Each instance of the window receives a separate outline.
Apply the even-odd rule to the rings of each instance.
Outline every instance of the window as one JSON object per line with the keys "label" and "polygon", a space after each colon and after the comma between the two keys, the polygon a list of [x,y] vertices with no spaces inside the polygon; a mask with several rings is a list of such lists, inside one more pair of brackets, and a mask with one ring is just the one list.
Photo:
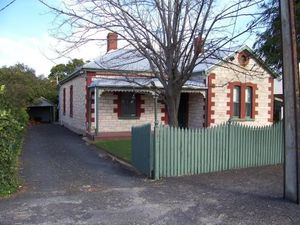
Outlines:
{"label": "window", "polygon": [[245,119],[254,119],[256,114],[255,107],[255,93],[257,88],[257,84],[248,83],[234,82],[229,84],[230,91],[231,95],[230,100],[230,109],[228,113],[231,117]]}
{"label": "window", "polygon": [[63,92],[63,115],[67,114],[66,113],[66,90],[64,87]]}
{"label": "window", "polygon": [[239,117],[240,119],[241,115],[241,87],[239,86],[234,86],[233,93],[233,116],[235,117]]}
{"label": "window", "polygon": [[70,88],[70,103],[69,101],[70,105],[70,117],[73,117],[73,85],[71,85]]}
{"label": "window", "polygon": [[136,109],[136,98],[135,94],[131,93],[122,93],[121,98],[121,117],[135,117],[137,116]]}
{"label": "window", "polygon": [[251,118],[252,118],[252,98],[253,96],[252,91],[253,93],[252,88],[253,87],[246,87],[245,92],[245,103],[246,117]]}

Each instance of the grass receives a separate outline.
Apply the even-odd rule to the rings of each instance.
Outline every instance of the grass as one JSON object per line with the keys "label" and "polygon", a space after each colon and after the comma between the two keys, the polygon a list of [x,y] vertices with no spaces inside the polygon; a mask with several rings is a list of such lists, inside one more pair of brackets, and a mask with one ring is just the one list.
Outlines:
{"label": "grass", "polygon": [[109,140],[97,141],[94,143],[97,147],[110,153],[115,156],[124,160],[128,162],[131,162],[131,140],[127,140]]}

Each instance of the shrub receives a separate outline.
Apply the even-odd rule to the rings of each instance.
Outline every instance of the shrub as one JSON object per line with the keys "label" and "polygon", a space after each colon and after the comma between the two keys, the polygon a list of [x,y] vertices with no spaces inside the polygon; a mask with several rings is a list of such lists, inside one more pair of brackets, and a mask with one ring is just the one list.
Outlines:
{"label": "shrub", "polygon": [[0,87],[0,149],[0,195],[5,195],[9,194],[13,192],[17,189],[18,185],[18,158],[20,151],[23,138],[24,128],[28,120],[28,115],[24,109],[12,109],[7,106],[3,98],[4,86]]}

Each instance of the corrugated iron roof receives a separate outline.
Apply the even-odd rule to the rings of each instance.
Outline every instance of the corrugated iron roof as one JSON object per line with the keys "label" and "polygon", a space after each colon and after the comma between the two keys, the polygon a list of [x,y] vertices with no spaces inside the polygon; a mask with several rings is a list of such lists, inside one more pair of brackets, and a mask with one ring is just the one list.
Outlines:
{"label": "corrugated iron roof", "polygon": [[[134,88],[138,89],[140,88],[147,89],[151,89],[155,88],[162,89],[163,87],[162,83],[156,78],[136,78],[118,77],[102,78],[95,78],[89,87],[116,88]],[[205,79],[199,79],[197,80],[189,80],[184,84],[183,89],[197,90],[201,90],[206,89],[206,84]]]}

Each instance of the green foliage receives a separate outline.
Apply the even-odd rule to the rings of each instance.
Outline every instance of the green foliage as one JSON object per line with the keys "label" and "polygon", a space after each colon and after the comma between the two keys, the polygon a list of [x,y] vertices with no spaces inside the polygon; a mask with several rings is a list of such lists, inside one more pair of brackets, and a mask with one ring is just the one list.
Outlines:
{"label": "green foliage", "polygon": [[47,79],[40,77],[36,77],[34,70],[23,64],[17,64],[13,66],[0,68],[0,195],[8,195],[14,192],[18,187],[18,156],[20,152],[24,131],[28,121],[28,115],[26,111],[27,106],[33,103],[34,101],[42,96],[56,103],[57,95],[56,84]]}
{"label": "green foliage", "polygon": [[17,190],[18,186],[18,155],[19,155],[23,137],[24,129],[28,120],[28,116],[24,108],[15,108],[11,107],[5,94],[5,86],[1,84],[0,89],[0,106],[1,104],[0,113],[0,196],[7,195],[12,193]]}
{"label": "green foliage", "polygon": [[17,64],[9,67],[4,67],[0,68],[0,84],[6,86],[6,90],[4,94],[6,99],[9,99],[8,104],[13,108],[26,107],[36,100],[38,98],[42,96],[50,100],[50,101],[57,102],[57,95],[56,84],[47,79],[40,77],[35,77],[35,71],[27,66],[21,64]]}
{"label": "green foliage", "polygon": [[8,195],[18,189],[18,156],[20,152],[24,131],[28,121],[28,115],[26,111],[27,106],[33,103],[34,101],[42,96],[56,103],[57,95],[56,84],[47,79],[40,77],[36,77],[34,70],[23,64],[17,64],[13,66],[0,68],[0,195]]}
{"label": "green foliage", "polygon": [[[258,33],[258,38],[255,44],[254,43],[254,48],[259,56],[265,59],[266,63],[274,69],[281,72],[282,66],[282,57],[281,34],[281,26],[280,15],[279,0],[269,0],[260,6],[263,8],[263,16],[260,18],[262,27],[263,26],[267,28],[263,31],[265,32]],[[296,22],[297,38],[297,48],[298,52],[300,52],[300,23]],[[300,21],[300,0],[296,0],[296,21]],[[298,56],[300,61],[300,54]]]}
{"label": "green foliage", "polygon": [[77,58],[73,59],[66,64],[59,64],[51,68],[50,73],[48,77],[51,81],[56,81],[57,77],[59,82],[60,81],[68,76],[73,72],[75,71],[75,69],[84,64],[84,61],[81,59],[75,59]]}
{"label": "green foliage", "polygon": [[95,142],[95,145],[99,148],[104,150],[122,159],[128,162],[131,162],[131,153],[132,155],[131,146],[131,140],[107,140],[105,141],[101,141]]}

